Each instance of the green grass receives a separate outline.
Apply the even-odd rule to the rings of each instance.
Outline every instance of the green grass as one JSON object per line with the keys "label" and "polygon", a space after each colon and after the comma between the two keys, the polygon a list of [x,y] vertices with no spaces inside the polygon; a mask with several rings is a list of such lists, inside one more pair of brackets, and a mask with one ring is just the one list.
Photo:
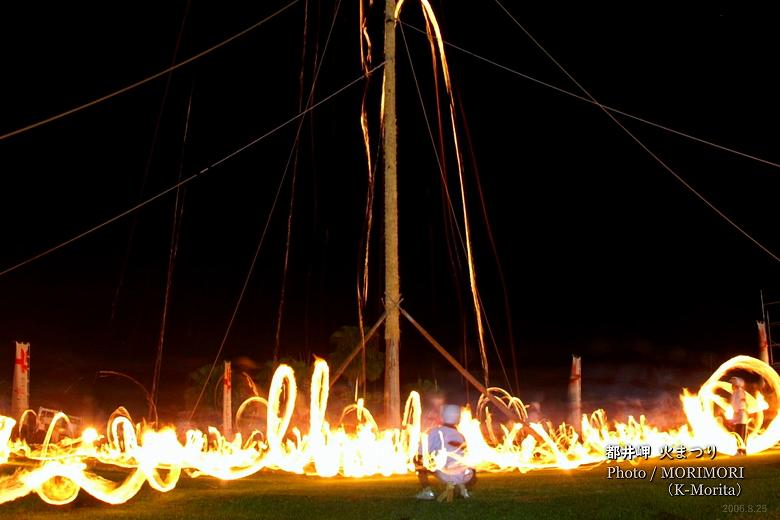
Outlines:
{"label": "green grass", "polygon": [[[34,495],[0,506],[0,518],[39,519],[145,518],[154,519],[290,519],[317,520],[334,518],[339,520],[362,519],[468,519],[489,520],[509,518],[557,519],[615,518],[673,519],[682,518],[780,518],[780,451],[744,458],[718,457],[716,461],[680,461],[679,465],[745,465],[741,497],[670,497],[667,489],[669,482],[660,479],[661,467],[670,463],[653,460],[638,465],[650,474],[654,465],[659,467],[655,480],[607,480],[607,465],[569,471],[543,470],[524,474],[481,474],[471,500],[457,500],[451,503],[421,502],[413,499],[417,486],[415,476],[363,479],[326,479],[265,472],[244,480],[223,482],[208,478],[191,479],[183,476],[176,489],[169,493],[151,491],[147,486],[127,504],[116,506],[105,505],[82,493],[74,503],[63,507],[49,506]],[[748,506],[766,504],[766,513],[725,513],[722,506],[727,504]]]}

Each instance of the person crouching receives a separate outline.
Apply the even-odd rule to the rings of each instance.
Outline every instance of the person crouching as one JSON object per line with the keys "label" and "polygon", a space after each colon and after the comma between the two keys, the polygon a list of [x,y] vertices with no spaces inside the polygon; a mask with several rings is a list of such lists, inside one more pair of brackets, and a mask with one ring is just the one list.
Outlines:
{"label": "person crouching", "polygon": [[[457,405],[450,404],[442,407],[442,425],[431,430],[428,435],[428,453],[446,452],[447,456],[445,464],[433,472],[436,478],[447,486],[437,499],[440,501],[451,501],[456,489],[461,497],[466,499],[470,498],[467,486],[472,487],[475,482],[476,476],[475,470],[464,465],[461,461],[465,447],[465,437],[457,430],[457,425],[460,421],[461,408]],[[431,473],[423,464],[421,453],[416,459],[416,470],[421,489],[416,498],[423,500],[433,500],[436,496],[431,486],[429,479]]]}

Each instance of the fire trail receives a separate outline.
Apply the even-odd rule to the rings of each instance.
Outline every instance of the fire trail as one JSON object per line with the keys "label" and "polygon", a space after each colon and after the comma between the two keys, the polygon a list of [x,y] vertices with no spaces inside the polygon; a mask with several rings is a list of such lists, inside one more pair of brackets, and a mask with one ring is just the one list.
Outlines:
{"label": "fire trail", "polygon": [[[67,417],[56,417],[42,446],[31,446],[18,436],[15,419],[0,416],[0,468],[9,469],[12,463],[24,468],[0,478],[0,504],[34,493],[47,503],[61,505],[73,501],[81,490],[108,504],[122,504],[136,495],[145,483],[159,492],[173,491],[183,474],[190,477],[209,476],[224,480],[241,479],[264,469],[330,477],[339,475],[355,478],[413,472],[413,458],[421,451],[427,468],[434,470],[445,463],[447,452],[429,452],[426,436],[422,435],[420,395],[412,391],[407,399],[401,428],[381,429],[361,400],[349,407],[342,416],[353,413],[358,422],[354,429],[341,424],[333,426],[326,419],[330,369],[325,361],[317,360],[312,373],[308,430],[304,434],[299,425],[291,424],[297,396],[296,376],[290,366],[280,365],[272,379],[267,403],[252,397],[239,408],[239,415],[250,406],[267,405],[266,431],[256,430],[244,440],[240,433],[230,440],[213,427],[179,433],[169,426],[157,429],[134,423],[122,407],[111,416],[104,436],[88,427],[79,438],[50,443],[50,436],[58,421]],[[467,440],[462,462],[481,471],[522,473],[539,468],[573,468],[605,462],[606,445],[649,444],[656,455],[662,445],[715,445],[719,453],[735,454],[740,445],[725,423],[731,408],[725,395],[731,392],[731,384],[721,380],[732,370],[752,371],[767,383],[774,404],[780,392],[780,377],[769,365],[748,356],[738,356],[721,365],[694,395],[684,390],[680,397],[688,423],[664,432],[654,426],[643,416],[609,424],[602,409],[583,416],[579,431],[565,423],[558,426],[528,422],[518,414],[517,420],[495,425],[488,411],[481,417],[473,417],[469,410],[464,411],[459,427]],[[779,443],[780,423],[773,403],[772,418],[766,425],[763,414],[771,408],[762,393],[747,394],[749,420],[746,448],[748,454],[760,452]],[[99,465],[128,473],[121,482],[111,481],[97,474]],[[509,396],[517,410],[519,399]]]}

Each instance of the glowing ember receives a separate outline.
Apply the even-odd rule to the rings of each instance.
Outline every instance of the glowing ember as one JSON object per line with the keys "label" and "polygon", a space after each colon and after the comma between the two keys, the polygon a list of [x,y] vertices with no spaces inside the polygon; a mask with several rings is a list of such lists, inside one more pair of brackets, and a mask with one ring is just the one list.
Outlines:
{"label": "glowing ember", "polygon": [[[125,409],[119,408],[110,418],[105,436],[88,427],[79,438],[50,443],[51,435],[59,421],[68,420],[63,414],[54,417],[43,445],[29,446],[15,435],[16,420],[0,416],[0,468],[6,469],[11,461],[24,468],[0,478],[0,504],[35,492],[49,504],[67,504],[76,498],[80,489],[109,504],[120,504],[135,496],[145,482],[158,491],[172,491],[183,472],[192,477],[207,475],[226,480],[238,479],[268,468],[303,474],[358,477],[407,473],[414,470],[413,457],[422,448],[427,467],[433,470],[444,462],[443,453],[428,453],[426,438],[420,434],[421,405],[417,391],[408,396],[402,429],[381,430],[361,400],[343,411],[340,422],[354,414],[356,426],[348,431],[342,424],[334,427],[326,421],[329,381],[329,366],[320,359],[315,364],[312,377],[308,433],[302,433],[297,426],[290,427],[297,394],[293,370],[284,364],[278,368],[271,383],[268,402],[255,396],[239,407],[239,416],[249,404],[267,406],[266,432],[255,431],[245,442],[239,433],[231,442],[212,427],[208,431],[190,430],[181,436],[172,428],[154,429],[133,423]],[[724,423],[730,412],[727,396],[732,386],[722,380],[727,372],[737,369],[756,373],[765,383],[774,403],[780,392],[780,376],[769,366],[760,360],[740,355],[721,365],[695,396],[684,389],[681,399],[689,424],[664,432],[648,424],[643,416],[610,426],[602,409],[582,418],[581,435],[566,423],[555,427],[526,421],[523,403],[502,391],[491,388],[517,415],[517,421],[497,425],[501,433],[497,435],[484,399],[478,408],[485,418],[475,418],[466,409],[459,426],[467,441],[463,462],[484,471],[527,471],[540,468],[571,468],[604,461],[606,444],[649,444],[655,451],[664,445],[716,446],[719,453],[736,454],[738,440]],[[746,394],[749,414],[747,453],[757,453],[779,443],[780,425],[775,410],[770,424],[764,425],[764,413],[771,407],[764,396]],[[93,468],[97,463],[128,472],[123,482],[113,482],[98,475]]]}

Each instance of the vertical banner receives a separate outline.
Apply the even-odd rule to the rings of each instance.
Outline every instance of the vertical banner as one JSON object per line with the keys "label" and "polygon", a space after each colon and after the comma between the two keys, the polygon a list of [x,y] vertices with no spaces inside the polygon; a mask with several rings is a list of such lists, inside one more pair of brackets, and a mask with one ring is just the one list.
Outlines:
{"label": "vertical banner", "polygon": [[232,440],[232,376],[231,361],[225,361],[224,364],[223,389],[223,435],[227,440]]}
{"label": "vertical banner", "polygon": [[763,321],[757,321],[759,340],[759,358],[763,361],[768,364],[770,363],[769,351],[767,334],[765,322]]}
{"label": "vertical banner", "polygon": [[13,383],[12,392],[11,416],[17,420],[23,412],[29,408],[29,381],[30,359],[30,344],[26,343],[16,342]]}
{"label": "vertical banner", "polygon": [[581,357],[572,355],[572,361],[571,372],[568,389],[569,413],[569,421],[572,426],[579,431],[581,427]]}

